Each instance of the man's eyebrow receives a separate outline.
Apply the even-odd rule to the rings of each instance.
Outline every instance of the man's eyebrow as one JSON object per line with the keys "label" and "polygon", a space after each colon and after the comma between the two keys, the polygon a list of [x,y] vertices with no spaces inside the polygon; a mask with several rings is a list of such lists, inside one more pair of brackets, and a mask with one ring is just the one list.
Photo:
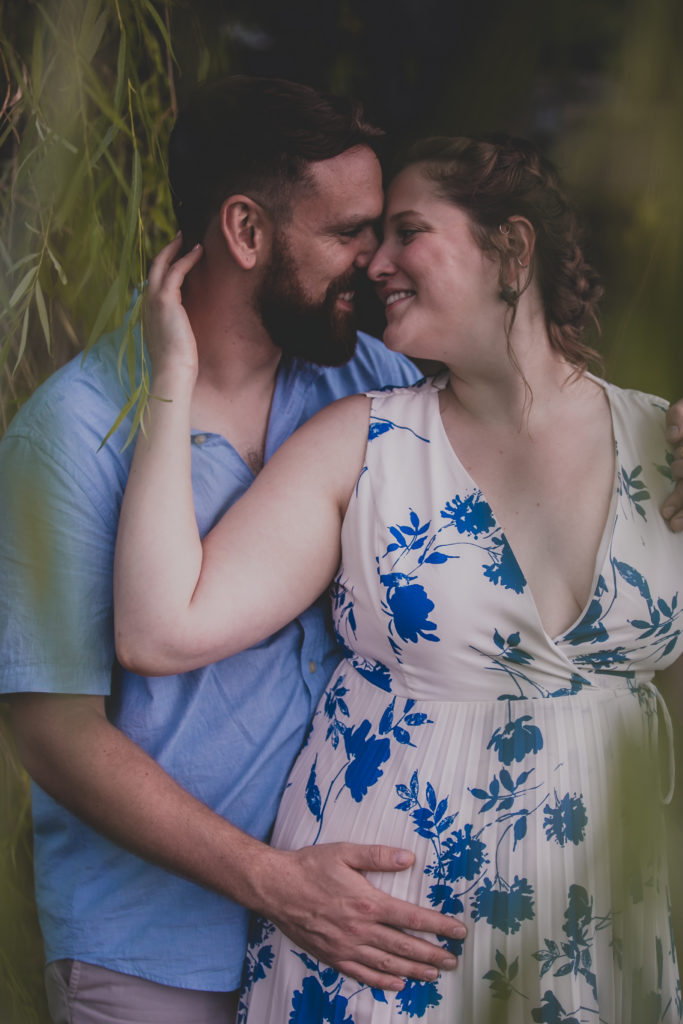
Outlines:
{"label": "man's eyebrow", "polygon": [[331,233],[336,233],[364,228],[368,226],[375,227],[380,223],[381,217],[358,216],[341,221],[334,222],[327,226],[327,230]]}

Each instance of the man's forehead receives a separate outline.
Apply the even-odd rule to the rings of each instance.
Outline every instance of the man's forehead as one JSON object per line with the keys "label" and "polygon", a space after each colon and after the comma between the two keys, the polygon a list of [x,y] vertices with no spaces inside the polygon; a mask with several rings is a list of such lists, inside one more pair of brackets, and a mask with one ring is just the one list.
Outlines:
{"label": "man's forehead", "polygon": [[317,212],[327,209],[332,218],[336,220],[340,215],[359,221],[375,220],[381,216],[383,201],[381,169],[377,157],[369,147],[358,146],[329,159],[310,163],[307,178],[312,188],[304,190],[295,204],[295,209],[300,207],[302,213],[308,208]]}

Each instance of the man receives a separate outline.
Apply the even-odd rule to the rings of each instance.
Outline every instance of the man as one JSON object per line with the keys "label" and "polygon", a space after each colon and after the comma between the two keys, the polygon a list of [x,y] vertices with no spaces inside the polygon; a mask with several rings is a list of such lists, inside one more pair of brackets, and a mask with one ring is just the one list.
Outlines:
{"label": "man", "polygon": [[[125,400],[116,370],[120,332],[102,339],[85,361],[75,360],[39,389],[11,425],[0,447],[0,478],[6,500],[0,527],[0,557],[5,585],[0,607],[0,689],[9,695],[19,750],[32,777],[37,897],[46,949],[48,994],[54,1021],[200,1023],[231,1020],[244,956],[248,908],[264,913],[313,955],[376,987],[402,987],[401,977],[433,978],[456,961],[434,941],[434,933],[463,937],[460,923],[380,894],[364,879],[363,870],[405,870],[413,856],[406,851],[341,844],[289,853],[265,846],[285,779],[336,657],[323,601],[253,650],[182,676],[148,680],[122,671],[114,662],[111,571],[118,512],[131,456],[125,423],[100,450],[100,443]],[[202,240],[204,253],[182,293],[200,353],[191,443],[197,513],[203,533],[246,488],[274,449],[303,421],[336,397],[386,384],[411,382],[417,375],[412,365],[354,330],[354,293],[377,244],[373,227],[382,209],[381,171],[374,150],[379,132],[362,122],[351,104],[284,81],[235,78],[199,93],[179,120],[171,145],[170,178],[185,247]]]}

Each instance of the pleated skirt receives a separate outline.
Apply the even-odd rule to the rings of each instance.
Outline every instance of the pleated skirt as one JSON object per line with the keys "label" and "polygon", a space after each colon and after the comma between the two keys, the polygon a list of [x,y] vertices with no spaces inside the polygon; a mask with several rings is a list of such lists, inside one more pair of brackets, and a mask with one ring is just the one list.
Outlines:
{"label": "pleated skirt", "polygon": [[652,688],[613,680],[603,688],[550,699],[425,701],[383,692],[345,663],[321,700],[307,742],[289,776],[272,842],[283,850],[330,842],[380,843],[412,850],[417,860],[408,871],[367,875],[372,884],[396,897],[460,917],[469,929],[464,943],[450,945],[459,955],[459,966],[433,982],[408,982],[402,993],[382,993],[345,977],[304,953],[270,923],[257,921],[248,952],[239,1021],[254,1024],[328,1021],[343,1024],[381,1024],[409,1019],[464,1024],[579,1024],[644,1024],[682,1020],[681,997],[671,919],[662,812],[662,774],[657,707]]}

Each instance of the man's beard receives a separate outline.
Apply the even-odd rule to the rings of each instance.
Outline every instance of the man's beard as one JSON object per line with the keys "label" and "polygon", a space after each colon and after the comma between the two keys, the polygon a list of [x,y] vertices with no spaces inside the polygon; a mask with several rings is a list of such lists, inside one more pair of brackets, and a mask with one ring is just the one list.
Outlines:
{"label": "man's beard", "polygon": [[365,277],[363,272],[353,267],[344,275],[331,282],[322,301],[316,303],[307,298],[301,286],[294,261],[286,241],[281,235],[275,235],[271,256],[256,297],[256,307],[261,319],[273,342],[287,355],[325,366],[341,366],[350,360],[356,349],[356,320],[354,312],[340,309],[336,306],[336,299],[340,293],[357,291]]}

